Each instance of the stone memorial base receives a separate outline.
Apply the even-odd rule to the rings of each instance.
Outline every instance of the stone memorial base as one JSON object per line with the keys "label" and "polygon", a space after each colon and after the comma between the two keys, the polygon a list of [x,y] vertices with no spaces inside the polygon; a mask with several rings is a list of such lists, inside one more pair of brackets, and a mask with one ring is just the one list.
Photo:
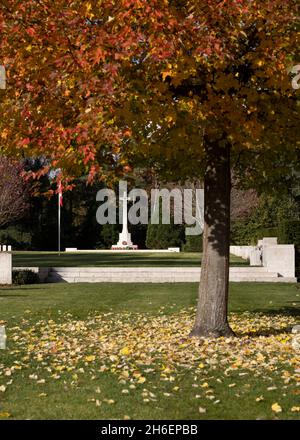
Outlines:
{"label": "stone memorial base", "polygon": [[117,244],[112,246],[111,249],[114,250],[134,250],[138,249],[138,246],[133,244],[133,243],[131,239],[131,235],[130,233],[126,231],[122,231],[119,235],[119,240]]}
{"label": "stone memorial base", "polygon": [[116,244],[118,245],[113,245],[111,248],[111,250],[138,250],[138,246],[136,245],[120,245]]}

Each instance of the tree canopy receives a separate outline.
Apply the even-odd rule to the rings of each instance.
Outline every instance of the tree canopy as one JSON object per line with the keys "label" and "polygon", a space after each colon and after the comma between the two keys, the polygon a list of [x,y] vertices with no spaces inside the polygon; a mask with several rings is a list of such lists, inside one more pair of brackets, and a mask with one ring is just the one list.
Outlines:
{"label": "tree canopy", "polygon": [[[140,160],[173,177],[198,176],[204,169],[204,138],[229,140],[240,175],[247,175],[248,184],[258,184],[267,173],[281,172],[296,162],[299,146],[297,92],[292,89],[288,70],[295,62],[299,51],[298,0],[251,1],[245,0],[168,0],[112,0],[108,1],[52,0],[27,1],[23,0],[4,1],[0,5],[0,61],[7,69],[7,91],[1,93],[1,153],[23,156],[44,156],[50,161],[41,173],[52,167],[62,169],[66,179],[88,173],[91,179],[97,174],[108,179],[126,172],[130,163]],[[277,167],[269,166],[276,161]]]}

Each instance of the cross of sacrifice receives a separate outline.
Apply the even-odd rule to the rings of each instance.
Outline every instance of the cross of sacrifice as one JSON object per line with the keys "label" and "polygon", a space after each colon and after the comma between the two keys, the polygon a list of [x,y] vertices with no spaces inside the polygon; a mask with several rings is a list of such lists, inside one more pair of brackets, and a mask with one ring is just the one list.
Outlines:
{"label": "cross of sacrifice", "polygon": [[122,213],[123,221],[122,234],[128,234],[128,221],[127,206],[127,202],[132,200],[130,199],[132,198],[127,197],[127,193],[125,192],[123,193],[123,197],[119,197],[122,202]]}

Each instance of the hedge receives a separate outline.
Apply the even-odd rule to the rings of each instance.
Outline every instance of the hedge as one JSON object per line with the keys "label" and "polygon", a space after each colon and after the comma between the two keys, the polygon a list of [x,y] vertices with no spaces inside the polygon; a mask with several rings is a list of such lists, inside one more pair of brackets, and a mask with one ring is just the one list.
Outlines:
{"label": "hedge", "polygon": [[203,234],[199,235],[192,236],[190,235],[186,236],[186,241],[184,245],[183,246],[183,251],[186,252],[203,252]]}
{"label": "hedge", "polygon": [[181,247],[184,241],[184,228],[182,225],[166,224],[149,224],[147,230],[146,245],[148,249],[166,249],[169,247]]}
{"label": "hedge", "polygon": [[30,270],[13,270],[12,274],[12,278],[13,284],[18,285],[34,284],[38,284],[40,281],[38,274]]}
{"label": "hedge", "polygon": [[300,246],[300,221],[294,220],[292,221],[284,221],[280,224],[278,237],[279,239],[279,243],[286,244],[295,244],[296,246]]}

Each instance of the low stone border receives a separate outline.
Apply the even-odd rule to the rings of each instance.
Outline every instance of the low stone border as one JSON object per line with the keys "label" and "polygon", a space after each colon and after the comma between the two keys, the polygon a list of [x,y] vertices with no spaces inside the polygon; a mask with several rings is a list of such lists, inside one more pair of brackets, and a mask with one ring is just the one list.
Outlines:
{"label": "low stone border", "polygon": [[[199,282],[201,273],[201,269],[197,267],[57,267],[49,268],[24,267],[13,269],[18,270],[30,270],[39,274],[41,282],[65,282],[69,283],[88,282],[94,283],[103,282],[134,283],[162,283]],[[298,280],[293,277],[281,277],[275,272],[268,272],[264,267],[230,267],[230,282],[274,282],[294,283]]]}

